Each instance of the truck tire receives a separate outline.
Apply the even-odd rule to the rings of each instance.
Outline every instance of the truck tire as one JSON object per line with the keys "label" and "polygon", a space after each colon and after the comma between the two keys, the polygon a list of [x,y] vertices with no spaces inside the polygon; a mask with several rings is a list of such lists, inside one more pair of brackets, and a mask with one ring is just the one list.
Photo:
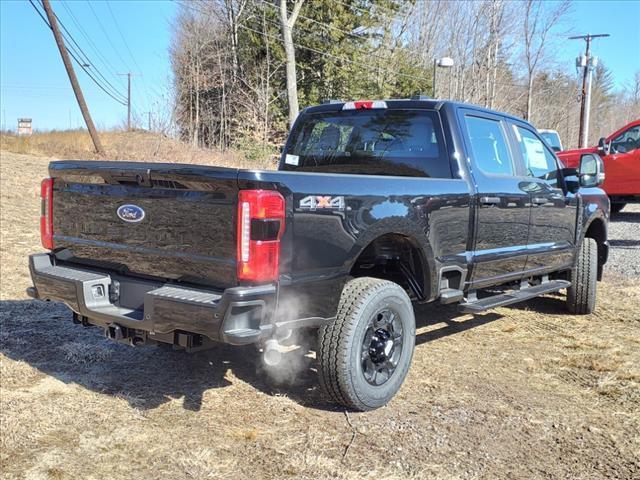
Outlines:
{"label": "truck tire", "polygon": [[611,208],[611,214],[617,214],[621,212],[622,210],[626,205],[626,203],[611,203],[610,210]]}
{"label": "truck tire", "polygon": [[350,409],[363,411],[372,410],[387,404],[402,385],[411,363],[415,342],[415,319],[412,304],[406,292],[398,285],[389,281],[367,277],[350,280],[343,289],[335,321],[321,328],[318,334],[318,371],[321,388],[330,399]]}
{"label": "truck tire", "polygon": [[571,272],[571,285],[567,290],[567,307],[570,312],[576,314],[589,314],[594,311],[596,302],[597,274],[597,245],[595,240],[591,238],[584,238],[574,267]]}

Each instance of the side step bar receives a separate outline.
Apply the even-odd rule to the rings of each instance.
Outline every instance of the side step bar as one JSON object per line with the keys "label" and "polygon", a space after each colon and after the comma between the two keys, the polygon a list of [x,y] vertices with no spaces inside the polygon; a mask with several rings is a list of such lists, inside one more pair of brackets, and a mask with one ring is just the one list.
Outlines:
{"label": "side step bar", "polygon": [[544,282],[539,285],[523,288],[506,293],[493,296],[477,300],[460,303],[459,310],[464,313],[478,313],[501,306],[507,305],[527,300],[543,294],[557,291],[569,287],[571,283],[565,280],[554,280]]}

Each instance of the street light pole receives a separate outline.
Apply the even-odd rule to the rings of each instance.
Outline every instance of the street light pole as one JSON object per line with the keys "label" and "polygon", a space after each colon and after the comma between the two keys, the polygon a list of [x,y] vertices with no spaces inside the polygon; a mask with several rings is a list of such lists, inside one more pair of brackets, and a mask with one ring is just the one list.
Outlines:
{"label": "street light pole", "polygon": [[433,71],[432,90],[432,96],[435,100],[436,96],[435,94],[436,90],[437,70],[437,67],[438,59],[434,59],[433,66]]}
{"label": "street light pole", "polygon": [[432,92],[432,96],[435,100],[436,96],[437,67],[446,68],[450,68],[454,66],[454,62],[452,58],[448,57],[443,57],[439,59],[434,59],[433,70]]}

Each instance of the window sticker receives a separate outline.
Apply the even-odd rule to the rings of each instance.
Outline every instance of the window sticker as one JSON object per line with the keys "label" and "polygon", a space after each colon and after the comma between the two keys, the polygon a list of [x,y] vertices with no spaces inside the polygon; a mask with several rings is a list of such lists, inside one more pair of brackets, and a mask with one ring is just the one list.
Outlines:
{"label": "window sticker", "polygon": [[299,156],[297,155],[286,154],[285,159],[285,163],[290,165],[297,166],[299,165]]}
{"label": "window sticker", "polygon": [[522,139],[525,149],[528,162],[527,161],[529,168],[546,169],[547,165],[543,144],[537,139],[524,136]]}

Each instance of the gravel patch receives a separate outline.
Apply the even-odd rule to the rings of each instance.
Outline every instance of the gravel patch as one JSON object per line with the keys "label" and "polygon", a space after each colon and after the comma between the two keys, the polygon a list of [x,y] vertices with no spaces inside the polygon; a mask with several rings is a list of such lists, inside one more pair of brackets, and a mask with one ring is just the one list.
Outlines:
{"label": "gravel patch", "polygon": [[605,267],[605,270],[613,271],[629,277],[640,277],[640,205],[637,204],[633,205],[628,205],[618,214],[612,216],[609,226],[608,237],[611,247],[608,262]]}

